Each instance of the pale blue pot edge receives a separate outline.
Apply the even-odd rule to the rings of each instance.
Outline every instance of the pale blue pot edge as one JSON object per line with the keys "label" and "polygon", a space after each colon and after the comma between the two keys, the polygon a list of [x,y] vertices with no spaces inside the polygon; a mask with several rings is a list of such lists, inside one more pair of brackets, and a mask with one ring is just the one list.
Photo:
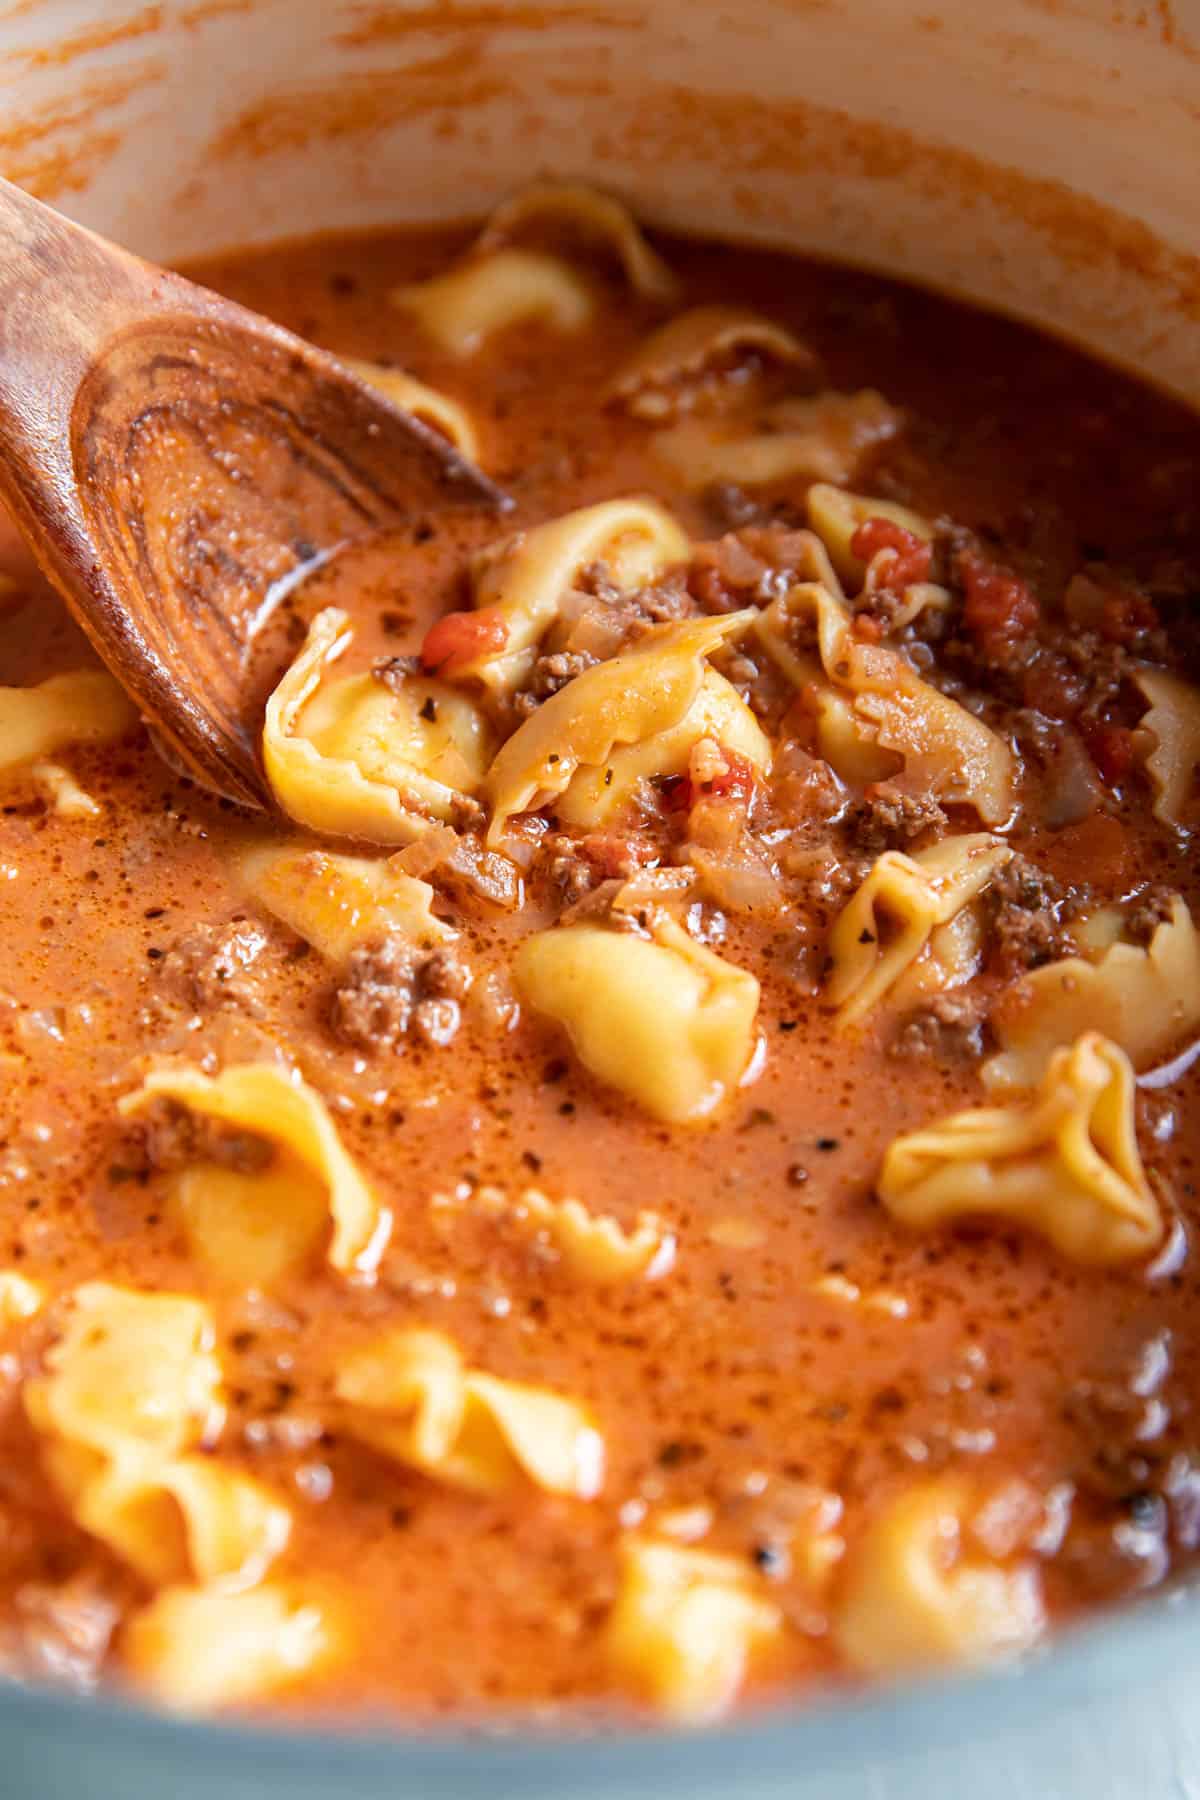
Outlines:
{"label": "pale blue pot edge", "polygon": [[1068,1640],[1020,1670],[905,1689],[694,1735],[661,1734],[607,1739],[412,1739],[268,1732],[175,1721],[111,1702],[74,1701],[8,1687],[0,1689],[0,1795],[5,1800],[410,1800],[662,1800],[667,1789],[687,1799],[775,1800],[783,1794],[839,1800],[1138,1800],[1200,1800],[1200,1616],[1193,1597],[1177,1592],[1170,1601],[1132,1609]]}

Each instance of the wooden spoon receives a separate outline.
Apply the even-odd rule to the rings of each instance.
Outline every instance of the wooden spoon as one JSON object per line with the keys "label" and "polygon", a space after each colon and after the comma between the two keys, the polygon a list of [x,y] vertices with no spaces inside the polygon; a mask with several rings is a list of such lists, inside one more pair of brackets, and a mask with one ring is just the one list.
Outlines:
{"label": "wooden spoon", "polygon": [[172,755],[204,785],[245,804],[269,801],[258,750],[262,703],[248,677],[250,646],[292,573],[350,539],[452,506],[507,508],[508,498],[440,436],[382,398],[331,357],[253,313],[116,247],[0,180],[0,490],[43,570]]}

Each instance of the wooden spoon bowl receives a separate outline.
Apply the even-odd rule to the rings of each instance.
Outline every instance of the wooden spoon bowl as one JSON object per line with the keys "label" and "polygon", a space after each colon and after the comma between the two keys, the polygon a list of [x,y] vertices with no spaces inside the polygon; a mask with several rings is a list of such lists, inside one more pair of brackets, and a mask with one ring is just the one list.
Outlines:
{"label": "wooden spoon bowl", "polygon": [[437,434],[388,402],[329,356],[252,312],[112,246],[0,180],[0,489],[40,565],[170,752],[205,786],[247,805],[269,803],[260,758],[261,697],[250,674],[251,648],[289,580],[339,546],[378,530],[454,508],[506,509],[507,496]]}

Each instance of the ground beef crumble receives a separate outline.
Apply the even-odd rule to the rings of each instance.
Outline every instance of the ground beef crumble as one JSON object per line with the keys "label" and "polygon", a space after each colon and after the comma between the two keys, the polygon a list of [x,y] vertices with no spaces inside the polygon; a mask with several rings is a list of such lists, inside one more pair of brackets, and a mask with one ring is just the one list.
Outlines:
{"label": "ground beef crumble", "polygon": [[1131,943],[1148,947],[1159,926],[1171,919],[1177,892],[1164,884],[1154,883],[1143,890],[1124,922],[1125,936]]}
{"label": "ground beef crumble", "polygon": [[1019,854],[995,875],[985,891],[984,902],[990,914],[989,934],[992,963],[1007,977],[1071,954],[1071,943],[1064,930],[1060,915],[1065,893],[1055,879]]}
{"label": "ground beef crumble", "polygon": [[199,928],[178,940],[154,965],[160,991],[197,1013],[207,1013],[221,1006],[236,1006],[253,1013],[260,1007],[256,991],[259,975],[253,968],[269,940],[265,931],[253,923],[237,920]]}
{"label": "ground beef crumble", "polygon": [[898,1059],[931,1058],[939,1062],[977,1059],[983,1055],[985,1001],[977,995],[948,993],[934,996],[926,1006],[912,1013],[902,1021],[889,1047],[889,1054]]}
{"label": "ground beef crumble", "polygon": [[411,654],[400,654],[377,659],[372,666],[371,672],[374,679],[394,693],[399,693],[407,681],[423,673],[420,656]]}
{"label": "ground beef crumble", "polygon": [[885,851],[904,847],[928,831],[942,832],[947,824],[947,814],[932,796],[913,796],[901,791],[889,783],[878,783],[867,790],[862,800],[854,803],[847,814],[846,825],[853,846],[864,854],[877,855]]}
{"label": "ground beef crumble", "polygon": [[514,710],[518,718],[524,719],[539,708],[543,701],[559,691],[577,676],[596,664],[598,659],[589,653],[559,651],[536,658],[528,685],[514,700]]}
{"label": "ground beef crumble", "polygon": [[444,1046],[454,1038],[461,1022],[460,1003],[471,986],[471,969],[456,950],[446,945],[427,953],[402,936],[393,933],[376,944],[361,947],[351,954],[342,984],[335,990],[330,1007],[330,1023],[334,1036],[351,1047],[369,1053],[384,1049],[397,1050],[410,1032],[429,1045]]}

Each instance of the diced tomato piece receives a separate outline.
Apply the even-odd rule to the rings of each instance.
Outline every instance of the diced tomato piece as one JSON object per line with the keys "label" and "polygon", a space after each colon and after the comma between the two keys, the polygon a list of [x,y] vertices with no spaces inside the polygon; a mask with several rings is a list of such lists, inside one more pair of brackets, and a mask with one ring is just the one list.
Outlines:
{"label": "diced tomato piece", "polygon": [[897,553],[886,573],[886,585],[890,588],[901,589],[910,584],[928,580],[932,563],[932,545],[892,520],[880,516],[868,519],[855,530],[850,545],[853,556],[868,564],[881,549],[892,549]]}
{"label": "diced tomato piece", "polygon": [[688,812],[700,799],[730,796],[744,799],[753,791],[756,775],[754,766],[747,757],[722,745],[721,752],[724,768],[709,780],[697,783],[688,775],[665,776],[660,785],[663,808],[667,813]]}
{"label": "diced tomato piece", "polygon": [[427,671],[450,675],[479,657],[504,651],[508,638],[508,624],[495,608],[485,608],[477,611],[452,611],[435,622],[425,637],[421,652],[422,665]]}
{"label": "diced tomato piece", "polygon": [[1002,663],[1008,660],[1015,645],[1035,632],[1040,616],[1039,603],[1027,583],[1010,569],[987,561],[974,552],[966,552],[959,559],[958,567],[964,588],[965,599],[963,617],[965,627],[977,640],[985,656],[991,661]]}
{"label": "diced tomato piece", "polygon": [[1135,761],[1133,733],[1129,729],[1114,725],[1104,725],[1087,735],[1086,742],[1088,750],[1102,778],[1110,785],[1117,785],[1127,777]]}
{"label": "diced tomato piece", "polygon": [[700,785],[698,797],[710,796],[731,796],[744,797],[752,792],[755,779],[754,767],[747,757],[722,745],[721,751],[725,769]]}

